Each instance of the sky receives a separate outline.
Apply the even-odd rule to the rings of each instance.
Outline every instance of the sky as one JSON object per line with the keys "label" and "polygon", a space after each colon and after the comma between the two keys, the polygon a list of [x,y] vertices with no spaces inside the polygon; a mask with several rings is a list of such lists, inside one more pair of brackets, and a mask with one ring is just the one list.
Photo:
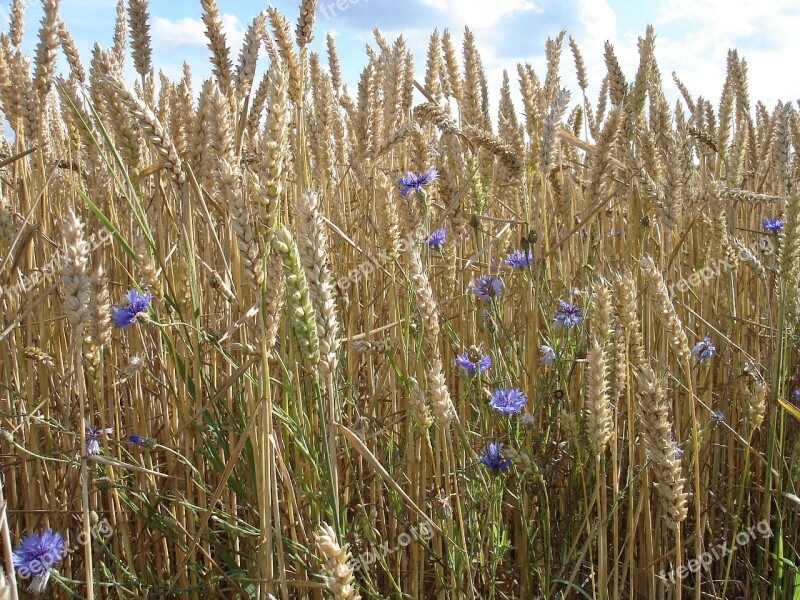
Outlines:
{"label": "sky", "polygon": [[[613,44],[627,81],[633,81],[638,63],[637,39],[651,23],[656,32],[656,56],[669,100],[680,97],[670,75],[674,70],[695,98],[702,95],[717,105],[725,75],[727,49],[735,48],[748,63],[751,101],[762,100],[770,109],[780,100],[784,102],[800,99],[800,82],[797,65],[800,54],[800,1],[784,0],[318,0],[316,34],[310,48],[325,56],[325,32],[335,36],[345,82],[352,90],[366,61],[365,44],[375,45],[372,30],[376,26],[389,41],[402,34],[415,56],[416,79],[423,80],[428,39],[434,27],[449,29],[460,45],[465,25],[474,31],[487,74],[492,105],[496,106],[504,68],[516,87],[516,63],[529,61],[543,80],[545,71],[544,48],[547,37],[555,37],[563,29],[576,40],[587,64],[590,96],[594,102],[605,71],[602,48],[607,40]],[[151,0],[150,5],[154,65],[177,80],[184,59],[191,65],[197,90],[202,79],[211,75],[199,0]],[[61,0],[61,16],[74,36],[86,66],[95,41],[106,48],[112,44],[116,0]],[[258,0],[216,0],[235,61],[245,31],[255,15],[268,5]],[[25,47],[33,54],[42,11],[39,0],[28,0]],[[561,67],[562,84],[578,93],[573,60],[565,39]],[[294,25],[300,0],[272,0]],[[0,27],[7,29],[9,0],[0,0]]]}

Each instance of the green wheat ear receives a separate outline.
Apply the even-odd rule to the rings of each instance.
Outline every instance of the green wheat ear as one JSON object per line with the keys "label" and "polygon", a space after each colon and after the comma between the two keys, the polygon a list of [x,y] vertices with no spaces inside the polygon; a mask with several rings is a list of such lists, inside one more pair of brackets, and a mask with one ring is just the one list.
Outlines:
{"label": "green wheat ear", "polygon": [[317,328],[316,317],[311,300],[307,280],[301,265],[296,243],[291,233],[284,227],[280,227],[275,234],[274,245],[281,258],[286,282],[286,294],[289,313],[303,356],[314,366],[318,364],[320,356],[319,341],[317,337]]}

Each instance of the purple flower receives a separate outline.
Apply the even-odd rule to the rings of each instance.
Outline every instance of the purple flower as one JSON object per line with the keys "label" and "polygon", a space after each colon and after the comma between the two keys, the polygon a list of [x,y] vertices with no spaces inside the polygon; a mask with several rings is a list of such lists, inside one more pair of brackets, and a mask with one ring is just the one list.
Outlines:
{"label": "purple flower", "polygon": [[97,455],[101,453],[100,445],[98,440],[102,434],[109,434],[113,432],[113,428],[108,428],[102,429],[92,425],[88,420],[85,422],[86,436],[86,449],[87,455]]}
{"label": "purple flower", "polygon": [[583,318],[583,314],[581,308],[576,305],[573,305],[561,299],[558,300],[559,307],[554,316],[554,323],[563,327],[569,329],[579,324]]}
{"label": "purple flower", "polygon": [[130,289],[126,295],[127,303],[120,306],[112,307],[112,320],[118,328],[126,327],[135,323],[140,314],[146,311],[152,299],[152,295],[148,292],[143,294],[134,289]]}
{"label": "purple flower", "polygon": [[155,440],[135,434],[132,434],[128,437],[128,441],[134,444],[144,446],[151,446],[155,445]]}
{"label": "purple flower", "polygon": [[501,388],[493,391],[490,403],[491,407],[498,412],[511,415],[517,413],[526,405],[527,398],[520,388]]}
{"label": "purple flower", "polygon": [[429,248],[434,249],[440,249],[444,244],[446,240],[446,228],[440,228],[433,231],[430,235],[427,240],[427,244]]}
{"label": "purple flower", "polygon": [[456,365],[469,375],[473,376],[478,373],[483,374],[491,367],[491,359],[489,355],[485,353],[480,353],[478,349],[474,346],[468,351],[457,355],[455,361]]}
{"label": "purple flower", "polygon": [[796,403],[800,404],[800,389],[795,389],[792,394],[793,398]]}
{"label": "purple flower", "polygon": [[435,168],[431,168],[425,173],[420,173],[408,172],[397,180],[400,187],[400,193],[402,196],[406,196],[412,191],[419,193],[423,192],[422,187],[423,186],[438,178],[438,170]]}
{"label": "purple flower", "polygon": [[511,461],[507,458],[503,458],[502,453],[501,455],[504,444],[500,443],[490,442],[483,450],[483,454],[479,457],[479,461],[494,472],[506,471],[511,464]]}
{"label": "purple flower", "polygon": [[691,355],[698,357],[699,362],[706,362],[717,352],[715,346],[712,345],[711,337],[707,335],[699,342],[695,345],[691,351]]}
{"label": "purple flower", "polygon": [[768,232],[774,234],[779,233],[782,229],[784,225],[784,221],[779,218],[764,218],[762,222],[763,229]]}
{"label": "purple flower", "polygon": [[539,346],[540,363],[546,366],[552,366],[555,362],[556,357],[554,349],[548,345],[544,344]]}
{"label": "purple flower", "polygon": [[477,297],[484,300],[490,300],[500,295],[503,287],[503,283],[499,278],[489,275],[482,275],[475,280],[472,284],[472,291],[475,295]]}
{"label": "purple flower", "polygon": [[685,451],[681,449],[674,437],[674,436],[671,432],[669,440],[670,445],[673,447],[674,455],[674,460],[678,460],[684,455]]}
{"label": "purple flower", "polygon": [[718,409],[711,412],[711,421],[716,424],[724,422],[724,414],[722,410]]}
{"label": "purple flower", "polygon": [[533,251],[529,249],[526,251],[516,250],[508,254],[504,260],[504,264],[512,268],[521,269],[530,266],[533,262]]}
{"label": "purple flower", "polygon": [[12,552],[13,564],[20,578],[27,579],[32,576],[33,580],[28,588],[29,593],[36,595],[43,593],[49,580],[50,570],[61,560],[65,550],[65,541],[61,535],[49,529],[45,529],[38,535],[26,535]]}

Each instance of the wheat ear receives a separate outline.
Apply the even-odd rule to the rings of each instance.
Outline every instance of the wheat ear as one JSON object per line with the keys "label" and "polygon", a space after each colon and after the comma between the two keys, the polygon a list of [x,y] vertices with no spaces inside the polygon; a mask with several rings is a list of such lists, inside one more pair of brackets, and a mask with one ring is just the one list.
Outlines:
{"label": "wheat ear", "polygon": [[317,547],[324,557],[323,568],[325,572],[325,586],[333,595],[336,600],[359,600],[360,596],[354,584],[353,570],[350,564],[352,558],[347,545],[342,546],[338,543],[335,532],[330,525],[322,524],[315,536]]}

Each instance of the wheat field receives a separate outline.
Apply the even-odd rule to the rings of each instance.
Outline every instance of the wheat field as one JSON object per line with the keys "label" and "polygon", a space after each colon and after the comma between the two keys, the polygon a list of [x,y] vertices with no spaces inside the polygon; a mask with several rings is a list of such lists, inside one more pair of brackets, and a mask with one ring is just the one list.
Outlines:
{"label": "wheat field", "polygon": [[[752,103],[745,58],[731,49],[719,100],[696,97],[672,74],[682,96],[668,102],[652,27],[639,38],[639,68],[628,82],[609,43],[599,98],[587,97],[587,71],[578,44],[562,30],[546,41],[544,73],[527,64],[509,65],[500,90],[490,90],[474,33],[433,29],[426,57],[413,57],[403,37],[389,41],[376,28],[354,90],[346,86],[332,35],[323,56],[311,51],[317,1],[301,0],[297,16],[270,7],[253,18],[240,49],[229,47],[215,0],[199,0],[214,77],[170,79],[153,64],[148,0],[119,0],[112,45],[81,57],[55,0],[44,0],[39,32],[23,32],[25,0],[12,0],[10,26],[0,34],[0,104],[8,126],[0,142],[0,558],[0,597],[107,598],[564,599],[800,599],[800,327],[800,153],[800,105]],[[567,91],[560,76],[574,68],[579,90]],[[21,50],[26,35],[37,36],[33,57]]]}

